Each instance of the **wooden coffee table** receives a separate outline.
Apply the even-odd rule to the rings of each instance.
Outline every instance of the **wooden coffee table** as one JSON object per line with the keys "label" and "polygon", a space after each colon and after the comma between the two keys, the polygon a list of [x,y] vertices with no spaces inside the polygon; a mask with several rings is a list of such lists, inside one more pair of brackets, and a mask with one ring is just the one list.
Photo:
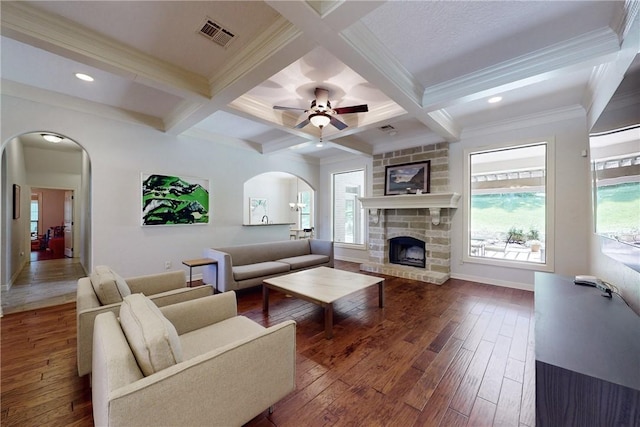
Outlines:
{"label": "wooden coffee table", "polygon": [[333,336],[333,302],[341,298],[373,285],[378,284],[379,307],[384,307],[384,280],[383,278],[324,267],[320,267],[263,280],[263,311],[268,313],[269,297],[269,289],[276,290],[319,305],[324,308],[325,337],[330,340]]}

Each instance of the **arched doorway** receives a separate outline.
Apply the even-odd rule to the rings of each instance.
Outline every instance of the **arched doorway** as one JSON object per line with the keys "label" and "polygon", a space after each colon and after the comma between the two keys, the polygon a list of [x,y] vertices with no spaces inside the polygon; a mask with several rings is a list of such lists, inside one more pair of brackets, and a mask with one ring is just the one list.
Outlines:
{"label": "arched doorway", "polygon": [[[35,301],[52,299],[59,301],[59,293],[73,289],[78,274],[84,274],[84,266],[90,265],[90,163],[88,154],[77,142],[56,132],[34,131],[13,138],[2,145],[2,244],[0,251],[2,266],[2,307],[7,308],[12,290],[16,295],[18,281],[28,281],[31,288],[26,292],[20,288],[28,297],[16,299],[13,303],[25,304],[32,309]],[[44,265],[37,266],[38,275],[24,278],[24,273],[35,269],[30,256],[31,248],[41,245],[40,239],[47,235],[68,241],[61,246],[59,240],[48,249],[63,252],[67,265],[76,264],[71,268],[58,268],[56,274],[47,275]],[[50,195],[57,193],[69,195],[68,199],[59,205],[68,207],[47,218],[46,200],[41,196],[45,193]],[[32,205],[38,205],[40,209],[32,216]],[[32,189],[37,189],[34,193],[36,203],[32,203]],[[19,198],[14,197],[15,188],[19,188]],[[65,280],[64,271],[73,276]],[[52,305],[44,301],[39,306]],[[51,209],[57,203],[50,202]],[[36,285],[42,285],[42,291]],[[64,282],[69,289],[64,289]]]}

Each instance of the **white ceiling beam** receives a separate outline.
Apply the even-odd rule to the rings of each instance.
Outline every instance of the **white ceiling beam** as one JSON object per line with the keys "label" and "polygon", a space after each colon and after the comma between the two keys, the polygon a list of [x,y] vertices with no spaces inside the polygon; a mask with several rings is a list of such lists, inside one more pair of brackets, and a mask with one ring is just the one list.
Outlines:
{"label": "white ceiling beam", "polygon": [[432,114],[422,109],[421,103],[424,89],[419,83],[359,20],[380,4],[376,2],[344,2],[337,8],[326,15],[326,20],[322,19],[314,9],[305,2],[291,2],[269,1],[270,5],[317,43],[325,48],[353,70],[384,93],[405,110],[448,141],[458,141],[460,133],[458,126],[449,118],[443,122],[439,121],[445,119],[444,115]]}
{"label": "white ceiling beam", "polygon": [[2,79],[0,83],[0,92],[4,95],[16,97],[43,104],[75,111],[86,114],[95,115],[126,123],[147,126],[162,131],[164,127],[162,122],[159,118],[98,103],[82,99],[77,97],[34,87],[15,82]]}
{"label": "white ceiling beam", "polygon": [[637,12],[638,8],[636,6],[633,18],[629,23],[625,32],[626,36],[622,43],[619,55],[615,61],[596,68],[592,73],[583,102],[587,114],[588,128],[591,129],[595,124],[622,81],[627,70],[637,55],[640,54],[640,18]]}
{"label": "white ceiling beam", "polygon": [[303,35],[300,31],[284,19],[280,18],[222,68],[219,72],[208,79],[211,93],[211,100],[201,105],[188,116],[182,117],[180,121],[167,128],[168,133],[179,134],[188,129],[220,109],[224,109],[235,100],[241,97],[248,91],[268,79],[282,69],[283,64],[289,64],[303,56],[315,47],[314,43]]}
{"label": "white ceiling beam", "polygon": [[373,156],[373,148],[370,144],[356,139],[349,136],[342,136],[341,138],[334,140],[329,141],[326,143],[330,146],[352,154],[364,155],[369,156]]}
{"label": "white ceiling beam", "polygon": [[52,15],[32,7],[22,2],[2,2],[1,29],[3,35],[62,56],[121,76],[183,98],[202,101],[209,97],[209,84],[204,77],[155,58],[125,45],[78,26],[74,23],[61,17]]}
{"label": "white ceiling beam", "polygon": [[533,52],[442,83],[425,88],[422,100],[422,107],[428,111],[440,110],[447,107],[488,97],[553,78],[590,65],[595,66],[613,60],[620,48],[616,33],[607,27]]}

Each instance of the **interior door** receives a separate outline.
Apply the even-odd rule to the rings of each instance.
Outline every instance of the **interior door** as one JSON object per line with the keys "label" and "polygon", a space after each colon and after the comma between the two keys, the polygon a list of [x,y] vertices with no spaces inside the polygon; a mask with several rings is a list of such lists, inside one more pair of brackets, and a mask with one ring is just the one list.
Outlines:
{"label": "interior door", "polygon": [[64,253],[66,257],[73,257],[73,203],[74,199],[73,195],[73,191],[65,191],[64,204]]}

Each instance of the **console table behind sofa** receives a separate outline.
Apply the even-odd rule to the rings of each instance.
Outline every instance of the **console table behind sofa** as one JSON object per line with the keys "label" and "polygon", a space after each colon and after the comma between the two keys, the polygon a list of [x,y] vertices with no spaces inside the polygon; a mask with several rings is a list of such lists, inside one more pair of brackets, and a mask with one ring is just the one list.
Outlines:
{"label": "console table behind sofa", "polygon": [[209,284],[217,283],[219,292],[242,289],[261,285],[264,279],[278,276],[292,272],[321,266],[334,267],[334,249],[332,241],[313,239],[305,239],[251,244],[217,248],[204,249],[203,256],[217,261],[217,269],[213,266],[205,266],[203,270],[203,282]]}

